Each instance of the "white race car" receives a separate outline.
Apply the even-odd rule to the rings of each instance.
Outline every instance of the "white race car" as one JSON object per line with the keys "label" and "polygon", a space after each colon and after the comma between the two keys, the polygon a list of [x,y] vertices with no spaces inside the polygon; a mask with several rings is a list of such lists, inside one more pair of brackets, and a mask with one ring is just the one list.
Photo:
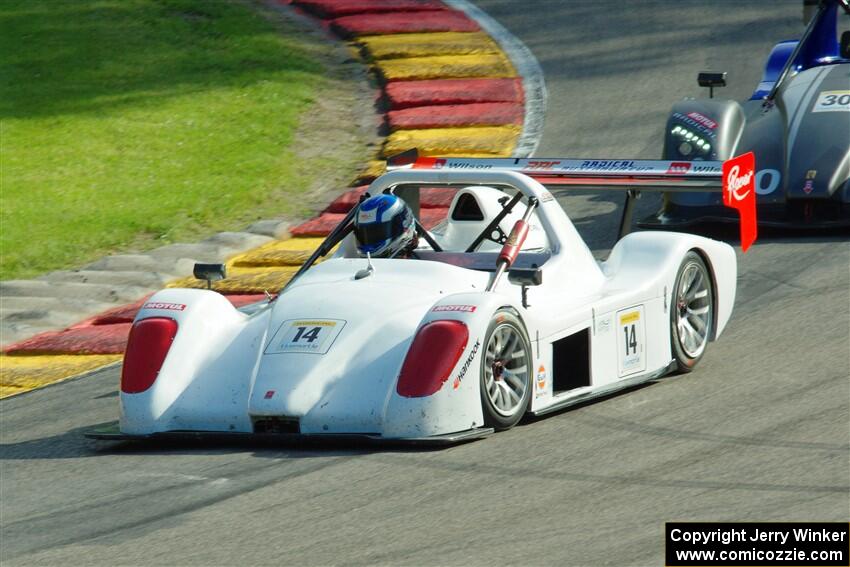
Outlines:
{"label": "white race car", "polygon": [[[720,164],[689,173],[682,162],[612,162],[577,160],[575,170],[551,164],[570,164],[570,160],[436,160],[428,158],[385,174],[371,183],[370,194],[427,186],[457,187],[446,221],[428,233],[417,222],[421,245],[408,259],[368,259],[357,256],[351,232],[353,210],[275,299],[240,311],[214,290],[166,289],[153,296],[137,315],[129,339],[121,380],[119,430],[92,434],[100,438],[134,438],[210,434],[321,438],[356,437],[368,440],[444,444],[477,438],[515,425],[526,413],[539,415],[677,371],[690,371],[726,326],[736,297],[736,256],[730,245],[699,236],[666,232],[638,232],[621,237],[605,262],[596,261],[560,205],[539,181],[582,186],[704,190],[720,186]],[[338,244],[338,250],[325,262],[315,262]]]}

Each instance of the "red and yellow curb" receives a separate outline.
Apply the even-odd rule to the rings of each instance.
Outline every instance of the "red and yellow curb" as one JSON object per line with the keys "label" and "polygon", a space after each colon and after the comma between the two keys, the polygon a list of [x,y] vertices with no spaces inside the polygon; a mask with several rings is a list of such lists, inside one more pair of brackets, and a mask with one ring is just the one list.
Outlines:
{"label": "red and yellow curb", "polygon": [[67,379],[121,360],[122,354],[102,355],[78,355],[12,356],[6,355],[0,356],[0,398],[7,397]]}
{"label": "red and yellow curb", "polygon": [[491,79],[445,79],[414,81],[398,81],[387,84],[384,90],[391,109],[430,108],[434,106],[505,102],[523,105],[524,95],[521,80],[517,78]]}
{"label": "red and yellow curb", "polygon": [[439,56],[474,55],[500,55],[501,51],[497,44],[485,33],[477,32],[436,32],[432,33],[415,33],[367,36],[357,38],[357,42],[365,49],[369,57],[377,61],[384,60]]}
{"label": "red and yellow curb", "polygon": [[[384,158],[415,147],[424,155],[510,157],[522,133],[525,98],[521,80],[507,56],[473,19],[437,0],[280,0],[320,19],[323,26],[358,45],[382,84],[389,134],[382,149],[358,176],[359,187],[349,188],[317,216],[291,229],[292,239],[272,242],[230,258],[227,263],[228,277],[214,284],[214,289],[226,295],[237,306],[256,301],[282,288],[328,233],[355,204],[365,190],[364,184],[385,172]],[[61,331],[44,333],[6,347],[0,359],[0,399],[61,381],[121,360],[131,323],[146,297],[134,303],[104,312]],[[453,194],[443,188],[424,189],[421,196],[421,220],[428,229],[444,219]],[[192,278],[179,278],[166,286],[200,288],[207,285]]]}
{"label": "red and yellow curb", "polygon": [[[370,13],[345,16],[333,20],[330,24],[331,29],[344,38],[349,38],[366,35],[436,32],[474,32],[480,29],[477,23],[461,12],[446,8],[441,10],[411,12],[407,10],[388,12],[377,14]],[[299,0],[295,0],[294,4],[299,5]]]}

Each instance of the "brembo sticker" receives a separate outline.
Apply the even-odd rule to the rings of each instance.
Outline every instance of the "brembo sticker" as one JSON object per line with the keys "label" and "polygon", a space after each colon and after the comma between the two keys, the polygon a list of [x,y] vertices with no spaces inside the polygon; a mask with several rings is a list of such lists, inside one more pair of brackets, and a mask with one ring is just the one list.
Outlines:
{"label": "brembo sticker", "polygon": [[472,305],[438,305],[431,310],[434,312],[473,312],[476,310],[476,306]]}
{"label": "brembo sticker", "polygon": [[477,340],[471,351],[469,356],[456,377],[453,383],[453,388],[458,389],[461,383],[473,361],[479,349],[480,345],[480,340]]}
{"label": "brembo sticker", "polygon": [[170,303],[162,302],[149,302],[144,304],[142,308],[145,309],[170,310],[181,311],[185,310],[186,306],[185,304]]}

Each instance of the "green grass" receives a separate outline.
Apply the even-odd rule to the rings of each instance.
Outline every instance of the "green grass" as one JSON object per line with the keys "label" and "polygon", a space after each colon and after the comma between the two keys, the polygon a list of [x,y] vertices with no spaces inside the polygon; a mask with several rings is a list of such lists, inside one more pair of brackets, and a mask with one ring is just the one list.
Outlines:
{"label": "green grass", "polygon": [[227,228],[243,227],[247,221],[272,214],[301,214],[294,196],[309,184],[297,167],[290,148],[299,117],[321,88],[324,70],[290,37],[285,37],[250,4],[232,1],[164,0],[4,0],[0,15],[0,280],[18,278],[81,264],[117,250],[149,248]]}

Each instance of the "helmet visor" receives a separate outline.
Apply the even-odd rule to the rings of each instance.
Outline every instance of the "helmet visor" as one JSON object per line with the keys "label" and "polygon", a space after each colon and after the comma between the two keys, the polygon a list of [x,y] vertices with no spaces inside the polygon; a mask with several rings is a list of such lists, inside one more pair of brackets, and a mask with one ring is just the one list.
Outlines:
{"label": "helmet visor", "polygon": [[405,221],[408,216],[406,212],[397,215],[385,222],[364,223],[362,224],[355,223],[354,230],[355,236],[358,242],[362,246],[373,246],[398,237],[404,233],[405,229]]}
{"label": "helmet visor", "polygon": [[359,244],[365,246],[372,246],[383,242],[389,239],[393,236],[392,223],[372,223],[355,226],[354,230],[356,238]]}

